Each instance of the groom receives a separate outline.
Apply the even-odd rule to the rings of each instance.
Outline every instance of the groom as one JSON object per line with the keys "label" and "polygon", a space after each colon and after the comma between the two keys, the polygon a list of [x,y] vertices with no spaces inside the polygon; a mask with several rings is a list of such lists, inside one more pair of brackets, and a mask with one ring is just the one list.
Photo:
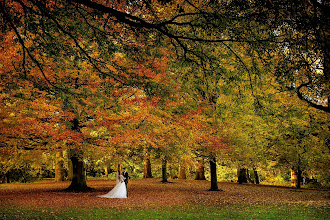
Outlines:
{"label": "groom", "polygon": [[[122,173],[123,177],[124,175],[125,180],[124,181],[126,186],[126,190],[127,188],[128,180],[130,177],[126,171],[125,168],[123,168]],[[127,190],[126,191],[127,193]]]}

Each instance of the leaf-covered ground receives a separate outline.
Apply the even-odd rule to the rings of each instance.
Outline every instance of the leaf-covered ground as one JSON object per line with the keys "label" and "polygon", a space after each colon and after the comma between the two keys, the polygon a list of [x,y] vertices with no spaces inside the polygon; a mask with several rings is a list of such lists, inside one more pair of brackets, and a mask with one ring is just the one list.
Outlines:
{"label": "leaf-covered ground", "polygon": [[223,191],[208,191],[211,182],[206,181],[184,180],[173,180],[169,183],[161,183],[159,179],[145,179],[143,180],[131,180],[128,185],[128,192],[129,198],[125,199],[108,199],[96,197],[110,191],[116,183],[112,180],[91,180],[87,181],[88,186],[93,188],[93,191],[83,193],[65,192],[62,190],[69,186],[70,182],[55,183],[53,182],[20,184],[0,184],[0,205],[3,209],[4,207],[37,208],[68,208],[72,207],[79,208],[105,207],[119,209],[151,209],[159,207],[176,206],[193,206],[195,205],[213,207],[219,207],[229,205],[282,204],[297,204],[311,206],[318,206],[329,207],[330,201],[329,190],[302,189],[298,190],[282,187],[267,186],[247,184],[240,185],[235,183],[219,183],[219,188]]}

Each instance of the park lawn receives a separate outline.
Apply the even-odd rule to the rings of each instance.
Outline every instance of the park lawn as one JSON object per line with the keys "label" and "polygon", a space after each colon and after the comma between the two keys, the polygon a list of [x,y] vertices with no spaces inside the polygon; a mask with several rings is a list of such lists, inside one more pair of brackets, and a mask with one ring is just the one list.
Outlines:
{"label": "park lawn", "polygon": [[330,219],[329,208],[329,190],[295,190],[283,187],[265,186],[256,186],[251,184],[241,185],[234,183],[219,183],[219,188],[223,191],[215,192],[207,191],[210,183],[206,181],[180,180],[171,180],[171,183],[162,184],[159,179],[150,179],[146,180],[131,180],[128,186],[129,199],[105,199],[96,197],[108,191],[116,184],[114,180],[91,180],[86,183],[95,190],[90,192],[82,193],[63,192],[70,182],[58,183],[49,182],[45,183],[15,184],[0,184],[0,219]]}
{"label": "park lawn", "polygon": [[157,209],[140,209],[134,210],[134,208],[117,210],[119,209],[99,208],[95,207],[91,208],[74,208],[68,209],[64,208],[58,209],[47,208],[43,209],[17,209],[11,208],[6,210],[0,209],[0,219],[295,219],[299,220],[306,219],[310,219],[325,220],[330,219],[329,208],[323,207],[310,207],[302,205],[281,205],[265,204],[263,205],[252,205],[248,206],[240,205],[228,205],[220,208],[216,208],[200,206],[175,206],[161,207]]}

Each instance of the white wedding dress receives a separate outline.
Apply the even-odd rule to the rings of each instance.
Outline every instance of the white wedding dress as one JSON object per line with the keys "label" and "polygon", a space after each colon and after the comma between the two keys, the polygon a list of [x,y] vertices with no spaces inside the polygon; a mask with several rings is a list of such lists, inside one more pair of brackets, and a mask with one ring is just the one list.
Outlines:
{"label": "white wedding dress", "polygon": [[127,191],[126,186],[124,180],[126,179],[123,177],[124,176],[117,173],[116,179],[117,183],[113,189],[109,192],[107,194],[98,196],[98,197],[107,198],[127,198]]}

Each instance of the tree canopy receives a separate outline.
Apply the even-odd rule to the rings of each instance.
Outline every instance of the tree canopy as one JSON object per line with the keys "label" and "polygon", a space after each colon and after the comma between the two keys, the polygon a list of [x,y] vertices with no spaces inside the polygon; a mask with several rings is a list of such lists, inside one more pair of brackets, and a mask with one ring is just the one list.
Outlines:
{"label": "tree canopy", "polygon": [[[1,38],[0,56],[1,92],[1,145],[8,152],[14,153],[14,149],[59,149],[65,147],[80,153],[87,149],[96,149],[115,154],[136,151],[147,148],[159,158],[166,158],[174,152],[178,155],[203,154],[207,153],[213,157],[218,150],[239,147],[230,156],[246,164],[260,165],[260,157],[271,151],[278,162],[284,164],[307,164],[312,153],[306,149],[314,147],[314,139],[321,147],[319,152],[324,152],[324,147],[329,147],[327,120],[330,111],[329,102],[329,5],[327,1],[309,0],[301,2],[290,0],[261,1],[233,0],[224,1],[170,0],[69,0],[40,1],[36,0],[1,0],[0,4]],[[291,156],[286,155],[281,147],[290,144],[292,152]],[[258,153],[257,159],[251,155],[256,149]],[[316,120],[323,125],[317,126]],[[315,134],[312,129],[320,131]]]}

